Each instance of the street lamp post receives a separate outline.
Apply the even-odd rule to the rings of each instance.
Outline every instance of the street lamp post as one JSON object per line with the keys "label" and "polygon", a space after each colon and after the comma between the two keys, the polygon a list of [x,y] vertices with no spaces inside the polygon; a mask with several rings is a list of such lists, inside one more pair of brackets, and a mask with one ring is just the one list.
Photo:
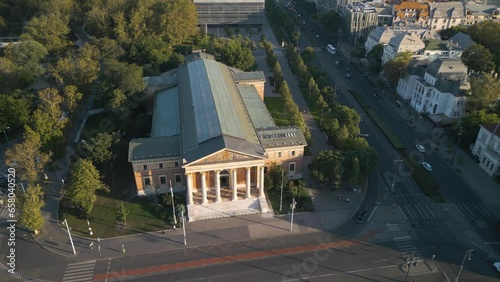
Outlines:
{"label": "street lamp post", "polygon": [[466,259],[471,260],[471,255],[474,250],[475,249],[470,249],[466,251],[462,262],[460,268],[460,269],[456,278],[455,281],[456,282],[458,281]]}
{"label": "street lamp post", "polygon": [[92,236],[93,235],[92,228],[91,229],[89,221],[87,218],[88,229],[89,231],[89,235]]}
{"label": "street lamp post", "polygon": [[283,189],[284,170],[282,170],[281,183],[281,187],[280,202],[280,212],[282,211],[282,207],[283,195]]}
{"label": "street lamp post", "polygon": [[451,160],[450,165],[454,165],[453,164],[456,154],[457,150],[460,144],[463,131],[463,127],[461,126],[458,133],[459,137],[457,145],[454,151],[454,153]]}
{"label": "street lamp post", "polygon": [[406,263],[407,271],[405,279],[405,282],[406,282],[412,265],[415,266],[416,266],[418,261],[418,256],[417,258],[413,252],[409,257],[406,258]]}
{"label": "street lamp post", "polygon": [[6,139],[7,143],[7,144],[10,148],[10,143],[7,135],[5,130],[8,129],[10,129],[10,127],[3,127],[2,130]]}
{"label": "street lamp post", "polygon": [[292,233],[293,231],[293,223],[294,211],[296,204],[295,198],[292,199],[291,210],[292,210],[291,215],[290,230]]}
{"label": "street lamp post", "polygon": [[183,230],[184,244],[185,245],[187,245],[186,234],[185,228],[185,224],[184,209],[182,209],[181,212],[181,217]]}
{"label": "street lamp post", "polygon": [[175,208],[174,197],[173,190],[171,182],[171,180],[169,181],[170,187],[170,191],[172,199],[173,219],[174,217],[174,230],[176,230],[177,221],[176,218]]}
{"label": "street lamp post", "polygon": [[76,255],[76,251],[74,245],[70,231],[70,229],[68,225],[67,219],[66,218],[63,222],[64,225],[65,223],[67,230],[70,240],[72,248],[74,254]]}

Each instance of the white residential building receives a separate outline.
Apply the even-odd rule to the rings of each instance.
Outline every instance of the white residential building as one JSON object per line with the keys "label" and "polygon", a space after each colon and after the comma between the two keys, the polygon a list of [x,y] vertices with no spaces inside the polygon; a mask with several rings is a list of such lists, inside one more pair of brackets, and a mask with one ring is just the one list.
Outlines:
{"label": "white residential building", "polygon": [[429,19],[428,24],[429,29],[437,31],[446,29],[457,26],[462,26],[465,22],[465,8],[463,2],[433,2],[429,3],[430,9],[430,15]]}
{"label": "white residential building", "polygon": [[499,123],[495,124],[485,124],[480,126],[480,130],[473,148],[472,153],[474,156],[478,157],[480,167],[484,170],[491,176],[495,176],[500,175],[500,124]]}
{"label": "white residential building", "polygon": [[435,120],[454,119],[462,117],[465,112],[466,95],[470,89],[470,85],[467,79],[467,68],[460,60],[454,59],[437,59],[429,64],[422,76],[422,72],[411,75],[399,81],[397,91],[404,99],[411,99],[410,104],[416,111],[436,117]]}
{"label": "white residential building", "polygon": [[403,34],[399,34],[392,38],[389,42],[384,48],[382,59],[382,64],[384,64],[396,57],[397,54],[402,52],[409,51],[415,55],[421,55],[425,48],[425,44],[419,37],[419,36],[413,33],[405,33]]}

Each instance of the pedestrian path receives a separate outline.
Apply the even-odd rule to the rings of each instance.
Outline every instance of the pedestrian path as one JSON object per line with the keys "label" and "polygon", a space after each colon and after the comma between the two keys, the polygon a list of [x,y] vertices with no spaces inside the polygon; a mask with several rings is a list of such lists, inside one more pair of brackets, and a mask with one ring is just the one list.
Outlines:
{"label": "pedestrian path", "polygon": [[92,260],[90,261],[80,262],[76,263],[68,264],[62,280],[62,282],[91,282],[93,279],[96,260]]}
{"label": "pedestrian path", "polygon": [[401,210],[403,214],[407,220],[414,220],[437,219],[439,218],[433,210],[426,204],[407,204],[403,205],[400,205]]}
{"label": "pedestrian path", "polygon": [[482,203],[478,202],[467,203],[463,202],[464,203],[453,203],[453,205],[457,210],[462,217],[467,218],[487,218],[494,217]]}
{"label": "pedestrian path", "polygon": [[413,242],[413,241],[410,236],[404,236],[400,237],[396,237],[394,238],[393,239],[402,255],[405,256],[412,255],[415,257],[421,257],[421,256],[418,249]]}

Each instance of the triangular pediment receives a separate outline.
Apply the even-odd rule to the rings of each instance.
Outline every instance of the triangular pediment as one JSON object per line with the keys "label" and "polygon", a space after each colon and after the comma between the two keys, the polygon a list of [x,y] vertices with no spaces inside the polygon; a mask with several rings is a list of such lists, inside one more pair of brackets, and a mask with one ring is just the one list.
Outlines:
{"label": "triangular pediment", "polygon": [[260,160],[264,159],[258,157],[226,149],[219,151],[198,160],[190,163],[185,166],[198,165],[203,165],[221,163],[225,163],[245,161]]}

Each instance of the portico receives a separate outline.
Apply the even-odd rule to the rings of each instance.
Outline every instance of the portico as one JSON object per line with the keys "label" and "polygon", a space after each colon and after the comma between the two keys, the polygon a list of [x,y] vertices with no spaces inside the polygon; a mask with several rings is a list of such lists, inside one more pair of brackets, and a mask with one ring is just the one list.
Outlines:
{"label": "portico", "polygon": [[236,167],[224,169],[215,169],[200,171],[188,171],[185,173],[187,181],[187,194],[186,194],[188,205],[199,204],[203,205],[230,201],[236,201],[244,199],[255,199],[261,197],[265,197],[264,192],[264,165],[258,165],[242,167]]}

